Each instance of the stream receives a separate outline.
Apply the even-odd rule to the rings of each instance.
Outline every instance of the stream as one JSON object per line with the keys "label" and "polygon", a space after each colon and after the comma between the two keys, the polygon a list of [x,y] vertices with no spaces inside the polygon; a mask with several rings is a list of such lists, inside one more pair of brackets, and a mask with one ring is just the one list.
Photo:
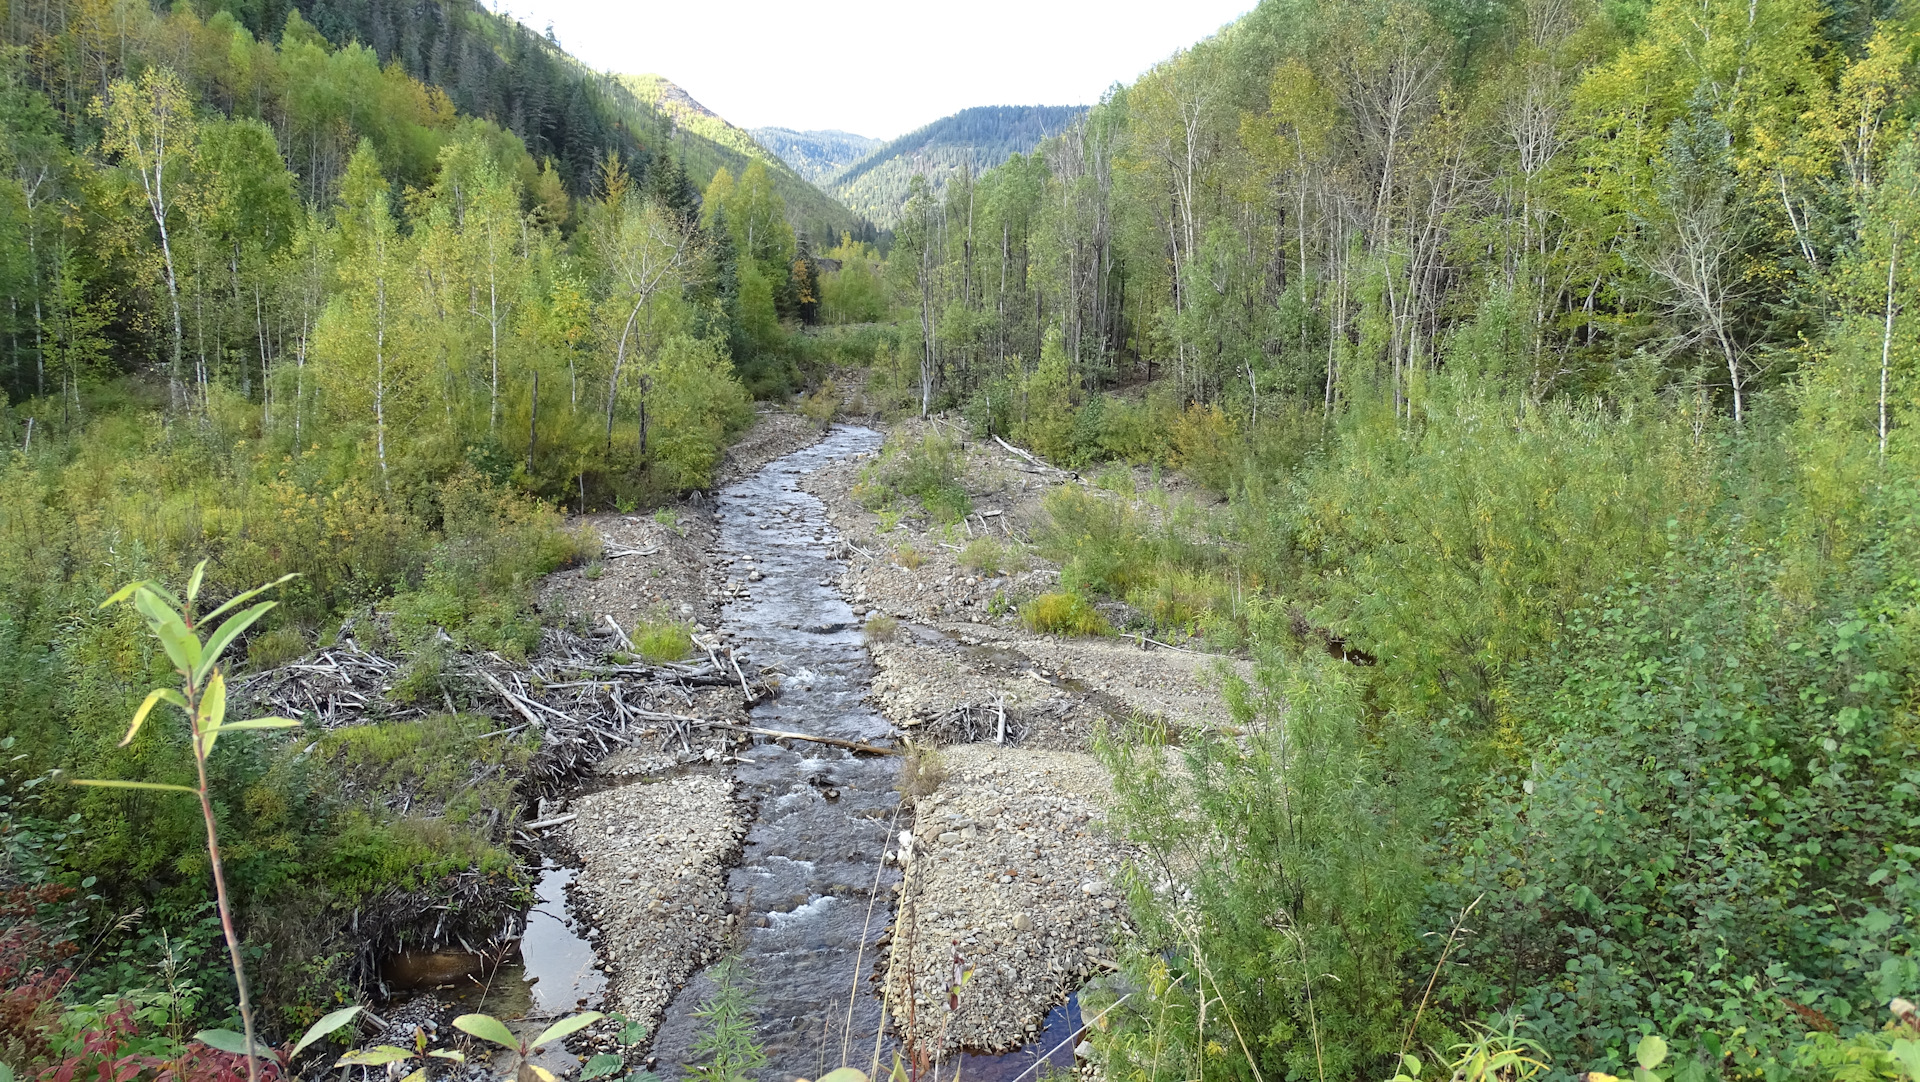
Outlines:
{"label": "stream", "polygon": [[[730,946],[752,998],[755,1034],[767,1058],[760,1082],[815,1078],[840,1065],[891,1064],[896,1041],[879,1033],[882,1018],[875,980],[900,870],[881,861],[891,839],[905,826],[894,787],[899,761],[796,740],[791,747],[768,741],[743,747],[734,769],[739,796],[753,815],[738,863],[728,874],[729,905],[743,927]],[[719,620],[743,655],[780,674],[782,694],[751,709],[753,725],[875,744],[892,743],[897,731],[865,701],[874,675],[860,623],[836,583],[844,569],[822,502],[799,488],[801,477],[837,460],[878,450],[883,434],[864,427],[836,426],[824,440],[781,458],[717,494],[718,558],[727,577],[747,582],[750,595],[724,604]],[[584,932],[567,918],[563,897],[575,872],[547,864],[519,951],[525,967],[507,966],[488,985],[517,990],[529,1020],[597,1004],[604,984]],[[1076,1001],[1051,1011],[1039,1041],[1006,1055],[961,1055],[953,1066],[982,1082],[1033,1082],[1042,1055],[1069,1069],[1080,1020]],[[704,1057],[695,1046],[708,1027],[697,1014],[716,988],[703,970],[671,1001],[654,1035],[651,1067],[660,1079],[675,1080]]]}
{"label": "stream", "polygon": [[[882,955],[875,943],[888,926],[896,870],[881,859],[898,820],[897,761],[808,743],[789,748],[768,741],[743,748],[735,773],[742,798],[754,812],[738,866],[729,872],[729,900],[745,927],[736,951],[755,1002],[756,1030],[769,1062],[759,1075],[767,1082],[816,1077],[845,1061],[864,1067],[873,1058],[881,1008],[869,979]],[[718,494],[718,554],[730,577],[764,576],[748,585],[752,596],[725,604],[720,620],[742,652],[782,674],[782,694],[752,709],[752,725],[872,743],[890,743],[894,728],[864,700],[873,675],[860,623],[834,583],[845,566],[830,555],[837,546],[820,501],[799,488],[800,477],[838,459],[878,449],[883,436],[869,428],[837,426],[824,440],[778,460]],[[673,1000],[658,1029],[653,1050],[661,1077],[676,1079],[693,1059],[701,1022],[693,1014],[714,990],[704,972]]]}

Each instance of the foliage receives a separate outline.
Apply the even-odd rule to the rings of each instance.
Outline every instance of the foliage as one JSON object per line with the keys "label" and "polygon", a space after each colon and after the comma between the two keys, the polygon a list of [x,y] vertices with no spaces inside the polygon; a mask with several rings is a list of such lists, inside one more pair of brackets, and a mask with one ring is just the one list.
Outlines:
{"label": "foliage", "polygon": [[1130,877],[1130,910],[1141,932],[1133,969],[1148,995],[1109,1016],[1115,1028],[1106,1053],[1122,1078],[1231,1077],[1363,1077],[1396,1052],[1414,1019],[1403,993],[1417,936],[1416,917],[1425,877],[1402,822],[1419,811],[1410,794],[1388,781],[1391,752],[1376,746],[1364,724],[1359,685],[1324,657],[1288,662],[1270,648],[1261,654],[1252,684],[1229,678],[1225,695],[1243,735],[1187,730],[1177,752],[1168,746],[1166,729],[1143,720],[1102,734],[1098,750],[1115,778],[1115,826],[1143,852]]}
{"label": "foliage", "polygon": [[878,461],[866,467],[854,490],[854,497],[871,509],[889,508],[905,497],[915,499],[936,525],[955,522],[971,512],[971,500],[960,480],[964,457],[956,443],[934,431],[916,438],[909,436],[890,440]]}
{"label": "foliage", "polygon": [[694,1014],[701,1021],[701,1032],[694,1045],[694,1054],[707,1060],[689,1067],[688,1075],[699,1082],[750,1082],[768,1061],[755,1036],[750,995],[740,961],[731,957],[708,969],[708,979],[713,983],[714,991]]}
{"label": "foliage", "polygon": [[692,650],[691,625],[683,621],[661,618],[645,621],[636,627],[631,637],[634,646],[641,656],[652,662],[672,662],[682,660]]}
{"label": "foliage", "polygon": [[1079,636],[1094,636],[1112,634],[1112,629],[1108,621],[1079,594],[1072,592],[1050,592],[1038,596],[1021,607],[1020,613],[1023,623],[1031,630],[1039,633]]}

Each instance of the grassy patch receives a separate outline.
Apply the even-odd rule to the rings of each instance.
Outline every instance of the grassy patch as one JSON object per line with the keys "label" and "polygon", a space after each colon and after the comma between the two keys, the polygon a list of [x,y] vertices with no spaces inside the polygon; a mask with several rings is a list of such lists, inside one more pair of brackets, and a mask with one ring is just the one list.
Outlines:
{"label": "grassy patch", "polygon": [[647,660],[657,663],[680,661],[692,651],[691,625],[681,621],[666,619],[646,620],[636,626],[631,636],[636,651]]}
{"label": "grassy patch", "polygon": [[910,545],[901,545],[893,554],[894,562],[901,567],[911,570],[918,570],[925,562],[925,556]]}
{"label": "grassy patch", "polygon": [[898,632],[899,625],[896,619],[887,615],[877,613],[869,617],[864,627],[865,639],[870,642],[888,641],[894,638]]}
{"label": "grassy patch", "polygon": [[1039,633],[1085,636],[1106,635],[1112,632],[1107,620],[1082,597],[1074,593],[1054,592],[1042,595],[1021,608],[1022,620],[1029,629]]}
{"label": "grassy patch", "polygon": [[993,577],[999,575],[1004,565],[1004,547],[992,537],[982,537],[974,540],[968,544],[961,554],[961,564],[982,576]]}

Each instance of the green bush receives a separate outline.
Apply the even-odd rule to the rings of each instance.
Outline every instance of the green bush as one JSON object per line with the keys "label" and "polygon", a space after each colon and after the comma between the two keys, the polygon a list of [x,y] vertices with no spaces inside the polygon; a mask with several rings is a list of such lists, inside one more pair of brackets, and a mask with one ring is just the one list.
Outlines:
{"label": "green bush", "polygon": [[1001,573],[1004,561],[1004,551],[1000,543],[992,537],[974,538],[961,553],[961,562],[963,566],[985,577],[994,577]]}
{"label": "green bush", "polygon": [[[1442,909],[1486,897],[1447,996],[1471,1010],[1514,1009],[1524,1013],[1558,1062],[1617,1072],[1647,1026],[1668,1036],[1682,1057],[1746,1074],[1780,1058],[1808,1022],[1785,1001],[1848,1031],[1877,1022],[1887,1001],[1920,987],[1920,852],[1911,829],[1920,816],[1920,753],[1911,726],[1900,623],[1911,604],[1907,588],[1860,597],[1833,581],[1811,607],[1785,601],[1771,588],[1780,571],[1776,559],[1736,541],[1688,545],[1572,617],[1568,637],[1516,684],[1532,768],[1488,780],[1484,809],[1455,825],[1433,860],[1451,872],[1433,902]],[[1913,555],[1882,550],[1878,568],[1855,567],[1865,580],[1898,581]]]}
{"label": "green bush", "polygon": [[[1390,780],[1393,758],[1369,730],[1360,687],[1346,667],[1322,657],[1290,663],[1268,650],[1252,684],[1228,679],[1225,692],[1238,733],[1185,729],[1176,753],[1163,726],[1142,721],[1103,731],[1096,748],[1114,780],[1113,826],[1142,851],[1128,873],[1130,913],[1140,935],[1131,947],[1127,970],[1136,994],[1108,1015],[1107,1068],[1110,1076],[1165,1082],[1207,1077],[1331,1079],[1383,1078],[1409,1029],[1418,996],[1407,992],[1425,870],[1409,829],[1421,806]],[[1443,1043],[1443,1032],[1430,1014],[1417,1038]],[[1173,884],[1155,875],[1158,869],[1179,869]],[[1103,1009],[1096,995],[1082,1008]]]}
{"label": "green bush", "polygon": [[971,512],[971,501],[961,481],[965,458],[954,442],[936,433],[929,433],[917,439],[905,438],[889,441],[879,461],[867,467],[854,490],[854,497],[871,510],[887,509],[903,498],[915,498],[937,524],[957,522]]}
{"label": "green bush", "polygon": [[630,637],[637,652],[647,660],[658,663],[674,662],[684,659],[693,649],[691,624],[669,619],[647,620],[636,626]]}
{"label": "green bush", "polygon": [[1080,595],[1073,593],[1052,592],[1040,596],[1027,603],[1020,610],[1023,623],[1031,630],[1040,633],[1082,636],[1107,635],[1113,633],[1109,622]]}

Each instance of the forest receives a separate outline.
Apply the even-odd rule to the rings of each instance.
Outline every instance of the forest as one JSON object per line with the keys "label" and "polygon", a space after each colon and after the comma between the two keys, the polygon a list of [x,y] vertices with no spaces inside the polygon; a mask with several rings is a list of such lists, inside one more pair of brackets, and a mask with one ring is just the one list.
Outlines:
{"label": "forest", "polygon": [[[1118,797],[1109,828],[1141,849],[1128,896],[1137,934],[1095,1036],[1107,1074],[1137,1082],[1632,1076],[1635,1080],[1920,1078],[1910,997],[1920,994],[1920,441],[1920,159],[1914,14],[1892,0],[1269,0],[991,169],[913,175],[891,232],[819,236],[759,160],[697,180],[665,119],[507,21],[421,22],[349,7],[15,0],[0,53],[0,270],[8,463],[0,471],[1,884],[14,928],[0,944],[0,1062],[68,1063],[116,990],[155,987],[156,957],[193,990],[143,1003],[173,1036],[228,1009],[193,810],[146,795],[54,785],[57,773],[184,784],[183,739],[120,740],[143,689],[170,670],[132,612],[97,605],[130,579],[181,580],[204,557],[212,597],[298,572],[240,653],[266,667],[351,634],[388,636],[427,673],[440,643],[522,657],[540,641],[531,581],[582,556],[565,511],[644,507],[705,486],[759,401],[840,388],[886,417],[943,416],[1087,478],[1052,501],[1038,548],[1061,566],[1060,590],[1253,662],[1252,679],[1221,677],[1234,731],[1174,734],[1144,718],[1104,736]],[[269,1028],[290,1033],[351,996],[365,968],[332,932],[347,916],[527,891],[485,811],[430,831],[339,798],[339,778],[368,748],[315,757],[251,736],[210,764]],[[1143,513],[1130,466],[1194,486]]]}

